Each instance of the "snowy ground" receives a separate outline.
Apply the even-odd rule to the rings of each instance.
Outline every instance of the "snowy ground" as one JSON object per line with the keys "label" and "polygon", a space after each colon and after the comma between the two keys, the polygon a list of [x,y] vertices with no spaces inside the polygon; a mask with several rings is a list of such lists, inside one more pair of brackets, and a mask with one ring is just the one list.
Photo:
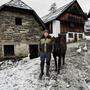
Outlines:
{"label": "snowy ground", "polygon": [[24,60],[14,63],[13,64],[10,60],[5,62],[1,62],[0,65],[0,90],[89,90],[90,82],[90,50],[87,52],[82,51],[79,55],[76,51],[76,49],[80,43],[76,44],[69,44],[68,47],[66,58],[66,65],[62,67],[60,74],[58,76],[54,70],[54,62],[53,57],[51,61],[50,76],[50,80],[46,79],[44,74],[43,79],[42,81],[38,80],[38,78],[40,71],[40,60],[39,58],[31,60],[28,57],[23,59]]}
{"label": "snowy ground", "polygon": [[90,36],[86,36],[84,37],[88,40],[90,40]]}

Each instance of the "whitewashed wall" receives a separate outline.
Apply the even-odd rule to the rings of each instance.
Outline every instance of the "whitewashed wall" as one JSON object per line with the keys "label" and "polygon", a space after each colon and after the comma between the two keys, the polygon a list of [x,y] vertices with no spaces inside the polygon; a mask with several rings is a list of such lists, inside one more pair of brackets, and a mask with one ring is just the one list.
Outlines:
{"label": "whitewashed wall", "polygon": [[56,38],[60,32],[60,21],[56,20],[54,20],[53,23],[52,27],[53,25],[52,29],[53,27],[53,34]]}

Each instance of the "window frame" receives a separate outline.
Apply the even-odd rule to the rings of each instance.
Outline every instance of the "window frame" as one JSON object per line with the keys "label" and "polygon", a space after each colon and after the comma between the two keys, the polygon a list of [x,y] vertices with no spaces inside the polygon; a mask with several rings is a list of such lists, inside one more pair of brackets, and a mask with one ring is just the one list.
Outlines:
{"label": "window frame", "polygon": [[73,33],[68,33],[68,37],[71,38],[73,38]]}

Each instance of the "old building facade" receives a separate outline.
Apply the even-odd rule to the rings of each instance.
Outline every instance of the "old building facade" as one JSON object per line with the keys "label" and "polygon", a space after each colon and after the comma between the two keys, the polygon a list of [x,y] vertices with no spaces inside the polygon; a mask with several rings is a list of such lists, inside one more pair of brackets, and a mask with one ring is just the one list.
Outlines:
{"label": "old building facade", "polygon": [[65,33],[66,35],[67,42],[77,41],[82,39],[83,37],[84,39],[84,24],[86,19],[86,15],[85,14],[81,8],[78,2],[76,1],[78,0],[73,0],[73,1],[66,5],[55,10],[52,9],[56,9],[54,8],[51,9],[54,11],[51,11],[47,16],[46,14],[43,18],[42,16],[42,19],[44,22],[46,26],[50,33],[54,35],[56,37],[57,37],[59,33]]}
{"label": "old building facade", "polygon": [[31,56],[31,58],[39,56],[38,55],[38,41],[42,33],[42,32],[45,28],[44,24],[43,22],[32,8],[28,6],[23,2],[20,0],[11,0],[11,1],[5,4],[0,7],[0,58],[17,57],[24,57],[28,56],[29,53]]}

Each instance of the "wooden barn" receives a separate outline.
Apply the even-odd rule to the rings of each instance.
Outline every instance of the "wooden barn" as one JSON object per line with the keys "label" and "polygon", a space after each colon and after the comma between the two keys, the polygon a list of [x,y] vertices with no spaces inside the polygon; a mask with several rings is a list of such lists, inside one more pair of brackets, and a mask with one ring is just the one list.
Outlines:
{"label": "wooden barn", "polygon": [[43,22],[36,13],[33,9],[20,0],[11,0],[10,2],[6,3],[0,7],[0,58],[6,58],[21,57],[25,57],[29,55],[29,53],[31,58],[35,58],[38,57],[38,42],[43,30],[45,29],[44,23]]}
{"label": "wooden barn", "polygon": [[68,4],[65,5],[57,9],[55,8],[55,4],[53,5],[52,6],[50,10],[50,13],[49,14],[44,16],[43,18],[42,16],[42,19],[44,22],[46,26],[50,33],[51,34],[52,34],[56,37],[57,37],[59,33],[65,33],[66,35],[67,42],[77,41],[83,39],[84,35],[84,26],[86,18],[86,16],[82,9],[81,8],[78,2],[76,1],[78,0],[74,0]]}

